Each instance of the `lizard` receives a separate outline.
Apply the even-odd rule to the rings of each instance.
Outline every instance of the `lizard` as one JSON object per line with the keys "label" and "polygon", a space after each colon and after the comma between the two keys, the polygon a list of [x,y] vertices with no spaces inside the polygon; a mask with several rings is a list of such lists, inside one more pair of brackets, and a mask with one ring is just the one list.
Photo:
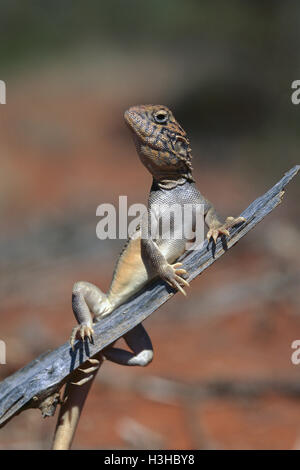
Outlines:
{"label": "lizard", "polygon": [[[105,294],[95,285],[85,281],[75,282],[72,292],[72,308],[78,324],[72,330],[70,341],[72,349],[77,338],[83,341],[87,338],[91,340],[94,332],[93,323],[110,314],[117,307],[122,304],[156,277],[160,278],[177,291],[186,296],[185,288],[189,286],[187,272],[177,260],[186,250],[187,238],[165,238],[161,236],[152,237],[151,224],[157,229],[160,225],[166,209],[175,204],[182,208],[185,204],[192,204],[194,208],[200,203],[204,208],[204,220],[208,228],[207,239],[216,243],[218,236],[229,236],[229,228],[246,221],[241,217],[228,217],[224,220],[219,216],[211,202],[202,195],[197,188],[192,173],[192,155],[188,136],[169,109],[162,105],[139,105],[129,108],[124,115],[125,121],[132,134],[136,149],[142,163],[152,175],[152,184],[148,200],[148,208],[136,232],[128,240],[118,259],[109,291]],[[98,357],[90,359],[91,367],[78,369],[88,376],[74,383],[85,388],[85,396],[89,390],[88,381],[93,380],[103,358],[124,365],[146,366],[153,360],[153,350],[150,338],[141,323],[140,324],[123,336],[131,351],[127,351],[111,346],[104,349]],[[58,427],[67,425],[62,417],[57,429],[54,448],[66,448],[70,443],[76,427],[76,422],[69,426],[66,432]],[[66,416],[72,407],[72,398],[69,394],[63,415]],[[192,231],[195,227],[195,216],[193,212]],[[85,401],[81,398],[81,408]],[[173,231],[176,229],[173,219]],[[80,410],[76,419],[79,420]]]}

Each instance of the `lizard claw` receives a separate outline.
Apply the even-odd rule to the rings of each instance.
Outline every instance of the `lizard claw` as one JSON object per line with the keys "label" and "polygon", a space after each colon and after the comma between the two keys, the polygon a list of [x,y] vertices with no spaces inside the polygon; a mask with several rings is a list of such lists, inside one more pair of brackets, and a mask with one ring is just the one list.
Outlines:
{"label": "lizard claw", "polygon": [[208,242],[212,237],[216,245],[217,239],[218,237],[223,235],[228,236],[230,235],[228,229],[234,226],[246,221],[247,220],[243,217],[239,217],[235,218],[230,216],[226,218],[225,223],[220,225],[220,226],[210,228],[207,234],[207,236]]}
{"label": "lizard claw", "polygon": [[229,236],[229,231],[226,229],[222,227],[218,227],[220,228],[213,228],[208,231],[207,236],[208,242],[212,237],[216,245],[217,242],[217,238],[222,235]]}
{"label": "lizard claw", "polygon": [[85,374],[89,374],[99,369],[99,365],[97,366],[93,366],[85,369],[79,368],[77,369],[80,371],[84,373]]}
{"label": "lizard claw", "polygon": [[160,275],[170,286],[176,289],[181,292],[184,296],[186,296],[186,292],[184,290],[182,286],[190,287],[188,286],[190,286],[188,282],[181,275],[188,274],[186,270],[182,268],[180,268],[183,264],[179,262],[172,265],[168,264],[164,267]]}
{"label": "lizard claw", "polygon": [[[77,370],[86,375],[86,376],[81,379],[74,382],[70,382],[71,384],[80,386],[83,385],[93,379],[100,367],[101,363],[102,362],[95,358],[88,358],[86,362],[83,366],[84,367],[78,367]],[[86,367],[86,366],[88,362],[93,365],[92,366]]]}
{"label": "lizard claw", "polygon": [[100,362],[98,359],[94,358],[89,358],[86,360],[92,364],[98,364],[99,366]]}
{"label": "lizard claw", "polygon": [[74,350],[74,343],[78,336],[80,337],[82,341],[84,341],[86,336],[88,338],[91,343],[92,339],[92,336],[94,332],[93,328],[89,325],[86,323],[82,323],[79,325],[75,326],[72,330],[69,342],[71,346],[72,350]]}
{"label": "lizard claw", "polygon": [[79,386],[83,385],[93,379],[93,375],[89,375],[91,376],[82,379],[77,382],[69,382],[73,385],[75,385]]}

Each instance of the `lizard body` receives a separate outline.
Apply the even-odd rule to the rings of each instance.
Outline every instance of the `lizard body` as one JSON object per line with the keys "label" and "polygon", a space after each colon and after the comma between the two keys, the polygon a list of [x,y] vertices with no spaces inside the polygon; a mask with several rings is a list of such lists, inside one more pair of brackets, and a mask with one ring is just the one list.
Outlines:
{"label": "lizard body", "polygon": [[[81,338],[92,335],[93,313],[95,322],[109,314],[118,306],[122,304],[156,276],[160,277],[177,289],[184,293],[182,285],[186,286],[188,282],[181,276],[186,274],[185,270],[172,263],[184,253],[188,239],[183,237],[179,239],[147,238],[142,237],[143,224],[150,223],[149,217],[154,205],[161,207],[165,206],[169,207],[176,204],[182,207],[186,204],[203,204],[205,221],[209,228],[208,237],[213,236],[215,240],[221,234],[229,235],[228,228],[242,221],[240,219],[228,218],[225,223],[220,219],[211,203],[201,195],[196,187],[192,176],[191,151],[186,133],[177,122],[171,112],[164,106],[143,105],[133,107],[125,112],[125,120],[132,133],[137,150],[142,162],[153,176],[153,182],[148,201],[148,213],[141,223],[141,228],[129,239],[118,260],[109,291],[106,295],[95,285],[81,281],[74,284],[73,291],[73,310],[79,325],[74,328],[71,338],[72,346],[78,334]],[[163,208],[159,214],[154,214],[156,219],[154,223],[158,225],[164,214]]]}
{"label": "lizard body", "polygon": [[[140,105],[131,108],[125,112],[125,121],[132,133],[140,160],[152,175],[153,181],[148,200],[148,210],[141,220],[140,227],[128,241],[117,262],[110,288],[106,295],[96,286],[83,280],[74,284],[72,295],[72,308],[78,324],[72,331],[70,341],[72,348],[77,337],[83,340],[92,336],[94,322],[109,314],[153,279],[158,276],[171,286],[185,295],[184,287],[189,285],[185,278],[188,274],[176,260],[183,254],[195,226],[195,214],[193,214],[190,230],[181,238],[165,238],[161,236],[153,237],[149,228],[152,222],[157,229],[160,225],[165,212],[170,207],[176,205],[182,208],[186,204],[203,205],[205,222],[209,229],[207,238],[216,241],[219,235],[229,235],[228,229],[245,219],[229,217],[224,221],[219,217],[211,203],[198,191],[192,176],[192,157],[188,137],[169,109],[160,105]],[[150,339],[142,325],[138,325],[123,337],[133,352],[118,349],[110,346],[101,351],[101,356],[114,362],[125,365],[146,365],[154,358]],[[54,448],[64,448],[71,443],[70,434],[75,433],[76,423],[68,427],[67,436],[60,429],[56,438]],[[89,380],[94,378],[98,368],[96,359],[91,359],[93,366],[82,370],[89,376],[77,382],[83,386]],[[72,405],[70,396],[69,405],[64,409],[65,417]],[[175,218],[171,220],[172,230],[176,232]]]}

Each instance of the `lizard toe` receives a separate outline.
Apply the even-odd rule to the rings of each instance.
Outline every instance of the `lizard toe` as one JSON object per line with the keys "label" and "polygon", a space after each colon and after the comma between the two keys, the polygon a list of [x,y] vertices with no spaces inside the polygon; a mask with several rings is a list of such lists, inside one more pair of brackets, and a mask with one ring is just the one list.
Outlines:
{"label": "lizard toe", "polygon": [[73,350],[74,348],[74,344],[77,338],[79,338],[83,341],[85,341],[86,336],[91,342],[92,340],[92,336],[94,332],[93,328],[89,325],[85,323],[81,323],[80,325],[75,326],[72,330],[69,342]]}

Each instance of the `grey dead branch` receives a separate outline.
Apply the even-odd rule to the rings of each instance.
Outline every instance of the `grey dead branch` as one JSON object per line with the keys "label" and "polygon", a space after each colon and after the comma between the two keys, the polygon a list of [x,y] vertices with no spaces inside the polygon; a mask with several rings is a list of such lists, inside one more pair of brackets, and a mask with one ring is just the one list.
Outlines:
{"label": "grey dead branch", "polygon": [[[133,298],[117,309],[113,313],[95,325],[94,344],[77,342],[75,350],[71,350],[68,342],[56,349],[45,353],[0,383],[0,426],[2,426],[15,415],[28,408],[40,408],[44,417],[53,415],[59,400],[59,390],[69,379],[73,371],[85,361],[122,336],[135,326],[143,321],[152,313],[173,296],[175,292],[161,281],[157,280],[148,286]],[[255,200],[241,215],[248,221],[230,230],[230,236],[226,242],[220,238],[216,245],[205,243],[202,249],[189,252],[183,257],[184,266],[190,274],[189,280],[193,279],[200,274],[232,247],[274,209],[281,203],[286,185],[295,177],[300,168],[299,164],[288,171],[279,182],[263,195]]]}

